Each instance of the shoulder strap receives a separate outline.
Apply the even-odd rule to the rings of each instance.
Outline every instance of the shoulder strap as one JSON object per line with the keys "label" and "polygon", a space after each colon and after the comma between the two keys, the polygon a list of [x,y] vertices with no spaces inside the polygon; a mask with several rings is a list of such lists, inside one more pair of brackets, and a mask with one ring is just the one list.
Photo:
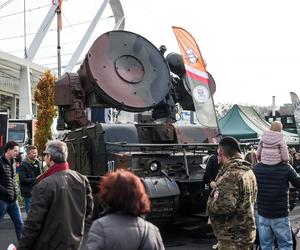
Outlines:
{"label": "shoulder strap", "polygon": [[144,220],[144,222],[145,226],[143,235],[139,245],[137,249],[138,250],[142,250],[145,244],[146,239],[148,235],[148,225],[147,221]]}

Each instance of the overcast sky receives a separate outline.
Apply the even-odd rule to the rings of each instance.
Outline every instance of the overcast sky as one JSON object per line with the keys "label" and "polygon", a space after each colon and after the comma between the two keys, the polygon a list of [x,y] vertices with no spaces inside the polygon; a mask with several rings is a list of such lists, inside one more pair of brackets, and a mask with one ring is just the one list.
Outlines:
{"label": "overcast sky", "polygon": [[[146,38],[158,47],[164,43],[168,48],[167,52],[180,52],[170,26],[180,26],[190,32],[196,40],[207,64],[207,69],[215,78],[217,89],[214,99],[216,103],[222,102],[259,105],[272,105],[272,95],[276,96],[276,104],[291,103],[289,92],[293,91],[300,95],[300,13],[300,0],[225,0],[125,0],[121,0],[125,14],[126,30],[138,33]],[[69,0],[63,2],[63,30],[61,35],[62,45],[63,64],[67,62],[82,36],[85,30],[101,4],[101,0]],[[9,15],[23,10],[23,0],[14,0],[0,9],[0,50],[22,56],[24,52],[24,43],[23,14]],[[29,46],[32,38],[50,7],[51,0],[26,0],[26,10],[32,10],[26,13],[27,48]],[[55,22],[52,23],[51,30],[47,36],[39,52],[34,61],[51,68],[56,67],[56,41]],[[86,50],[101,33],[111,30],[113,26],[113,18],[106,18],[100,22]],[[112,13],[108,9],[103,16],[107,17]],[[0,6],[4,5],[8,0],[0,0]]]}

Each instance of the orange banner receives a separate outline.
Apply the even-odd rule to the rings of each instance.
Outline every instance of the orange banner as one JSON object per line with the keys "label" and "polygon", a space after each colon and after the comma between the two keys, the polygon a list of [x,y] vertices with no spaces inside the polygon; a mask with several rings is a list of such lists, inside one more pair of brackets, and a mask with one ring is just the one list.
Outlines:
{"label": "orange banner", "polygon": [[59,13],[59,28],[61,32],[62,28],[62,0],[52,0],[52,4],[55,5],[59,6],[57,7],[58,9],[56,11],[58,15]]}
{"label": "orange banner", "polygon": [[60,15],[59,26],[61,32],[62,30],[62,0],[59,0],[59,7]]}
{"label": "orange banner", "polygon": [[197,68],[201,70],[206,71],[206,66],[204,62],[203,58],[196,42],[190,33],[183,29],[179,27],[175,27],[173,26],[172,28],[174,32],[180,48],[181,54],[184,55],[183,60],[184,58],[184,63],[185,63],[193,67]]}
{"label": "orange banner", "polygon": [[190,33],[183,29],[179,27],[172,27],[178,43],[183,59],[186,72],[185,80],[189,86],[191,90],[194,104],[196,112],[196,117],[200,124],[207,127],[213,127],[218,128],[217,119],[212,96],[210,85],[210,80],[209,75],[206,70],[206,65],[196,42]]}

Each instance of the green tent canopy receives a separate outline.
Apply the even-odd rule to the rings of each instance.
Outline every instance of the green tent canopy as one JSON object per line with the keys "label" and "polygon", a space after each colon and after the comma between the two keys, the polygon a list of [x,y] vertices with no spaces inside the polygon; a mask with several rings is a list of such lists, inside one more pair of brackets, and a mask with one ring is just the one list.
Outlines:
{"label": "green tent canopy", "polygon": [[[223,136],[230,136],[234,137],[239,140],[259,140],[263,132],[270,129],[270,123],[261,118],[254,108],[235,104],[227,114],[222,118],[218,121],[220,130]],[[299,138],[297,134],[287,132],[283,131],[284,136],[286,141],[288,145],[299,145]]]}

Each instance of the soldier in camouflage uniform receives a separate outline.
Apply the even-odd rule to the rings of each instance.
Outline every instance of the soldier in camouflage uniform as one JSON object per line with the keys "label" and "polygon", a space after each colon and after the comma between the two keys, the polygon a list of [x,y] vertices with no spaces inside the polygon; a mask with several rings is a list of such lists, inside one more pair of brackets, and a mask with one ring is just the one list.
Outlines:
{"label": "soldier in camouflage uniform", "polygon": [[213,230],[219,242],[218,250],[249,250],[251,248],[256,236],[256,229],[254,215],[254,204],[256,200],[257,189],[256,180],[250,164],[242,159],[240,148],[238,143],[233,137],[225,137],[219,142],[218,155],[219,161],[222,165],[214,183],[212,192],[208,200],[208,212]]}

